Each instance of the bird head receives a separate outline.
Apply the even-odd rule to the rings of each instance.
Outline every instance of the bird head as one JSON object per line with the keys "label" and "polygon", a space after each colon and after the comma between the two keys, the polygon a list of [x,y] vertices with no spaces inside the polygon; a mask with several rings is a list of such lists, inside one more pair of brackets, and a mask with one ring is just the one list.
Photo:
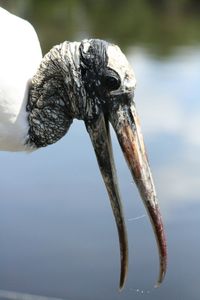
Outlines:
{"label": "bird head", "polygon": [[111,112],[121,105],[129,104],[133,99],[133,95],[136,83],[135,77],[133,71],[128,62],[124,54],[123,54],[118,46],[109,43],[102,40],[94,39],[90,40],[84,40],[79,47],[80,55],[80,63],[81,77],[86,93],[86,106],[82,117],[85,121],[89,121],[99,116],[102,111],[105,114]]}
{"label": "bird head", "polygon": [[[136,184],[149,216],[154,230],[158,246],[160,261],[160,271],[158,280],[158,284],[162,283],[166,270],[167,261],[166,242],[162,220],[158,204],[154,185],[149,165],[141,131],[139,119],[136,110],[134,100],[134,93],[136,82],[134,73],[127,59],[118,46],[112,44],[99,39],[91,39],[89,40],[84,40],[80,43],[72,43],[66,42],[52,49],[41,65],[41,72],[37,75],[33,81],[33,92],[32,101],[29,106],[34,106],[30,114],[29,119],[32,123],[32,130],[36,127],[35,135],[40,134],[41,128],[35,126],[34,117],[40,112],[40,117],[46,125],[45,132],[40,135],[44,138],[44,145],[54,142],[65,134],[73,118],[81,119],[84,121],[93,145],[101,173],[107,189],[116,223],[118,231],[121,259],[121,265],[120,288],[122,288],[126,278],[128,266],[128,248],[127,237],[120,195],[118,188],[117,178],[112,149],[109,125],[111,124],[115,132],[133,178]],[[34,99],[41,98],[41,94],[33,94],[41,90],[37,87],[45,84],[52,90],[44,93],[44,95],[55,95],[57,92],[62,100],[53,103],[54,114],[59,114],[55,121],[59,120],[60,124],[63,124],[63,130],[54,125],[50,111],[49,98],[42,97],[42,105],[35,104]],[[49,84],[44,83],[46,78],[50,78]],[[57,78],[56,81],[52,81],[52,77]],[[43,112],[39,109],[44,106]],[[57,129],[58,135],[54,137]],[[49,63],[52,67],[46,67]],[[63,77],[65,86],[63,89]],[[49,118],[51,122],[45,120]],[[49,137],[52,137],[49,143]],[[36,141],[40,141],[39,137]]]}

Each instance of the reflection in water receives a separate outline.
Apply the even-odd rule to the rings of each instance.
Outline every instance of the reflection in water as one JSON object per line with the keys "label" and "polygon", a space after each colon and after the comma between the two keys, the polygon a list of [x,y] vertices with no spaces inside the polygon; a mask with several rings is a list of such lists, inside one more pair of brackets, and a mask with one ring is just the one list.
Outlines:
{"label": "reflection in water", "polygon": [[[177,204],[173,199],[184,201],[199,199],[199,194],[198,189],[200,182],[200,177],[198,176],[200,159],[198,154],[200,150],[200,140],[199,136],[200,120],[200,105],[198,96],[198,92],[200,60],[200,48],[181,48],[176,51],[174,56],[163,61],[158,61],[143,54],[141,50],[134,51],[132,61],[139,81],[136,101],[143,121],[143,125],[146,135],[146,139],[152,139],[154,146],[152,151],[156,153],[162,157],[156,156],[157,171],[157,177],[160,183],[162,190],[167,189],[164,195],[166,208]],[[167,151],[167,155],[163,158],[163,150]],[[169,183],[172,188],[167,188]]]}
{"label": "reflection in water", "polygon": [[[114,135],[114,147],[126,217],[130,244],[130,269],[126,287],[122,293],[118,293],[117,288],[119,269],[119,259],[117,235],[111,210],[90,142],[83,123],[75,121],[67,136],[55,145],[31,154],[0,153],[1,164],[0,235],[1,239],[0,256],[0,289],[30,293],[75,300],[130,299],[167,299],[199,300],[199,263],[200,239],[197,230],[200,225],[200,173],[200,140],[199,136],[200,120],[199,87],[200,47],[174,47],[171,57],[157,58],[154,51],[150,53],[143,48],[131,46],[133,41],[127,45],[127,53],[136,73],[138,84],[136,94],[136,101],[141,120],[153,173],[167,230],[169,253],[169,266],[166,278],[160,289],[153,289],[157,273],[158,263],[155,240],[147,217],[140,218],[145,212],[129,173]],[[54,34],[52,27],[59,23],[58,19],[47,27],[42,23],[46,17],[39,19],[38,10],[28,10],[36,6],[30,1],[26,1],[26,13],[40,26],[42,41],[46,43],[44,36],[49,32],[57,42],[61,37]],[[99,33],[95,20],[88,19],[87,28],[94,28]],[[49,7],[48,14],[56,13],[56,7]],[[77,30],[75,34],[70,28],[68,37],[78,36]],[[41,15],[43,16],[43,2],[39,1],[41,6]],[[48,47],[55,42],[52,40],[47,43]],[[194,24],[183,29],[193,28]],[[74,5],[80,1],[72,1]],[[183,42],[187,41],[188,34]]]}

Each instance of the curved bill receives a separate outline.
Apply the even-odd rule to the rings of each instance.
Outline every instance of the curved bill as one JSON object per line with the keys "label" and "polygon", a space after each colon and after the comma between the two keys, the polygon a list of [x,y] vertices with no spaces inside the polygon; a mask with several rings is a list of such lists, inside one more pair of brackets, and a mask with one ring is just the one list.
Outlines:
{"label": "curved bill", "polygon": [[157,199],[154,185],[151,173],[149,166],[139,122],[139,121],[133,102],[131,106],[120,106],[115,110],[111,111],[109,115],[109,119],[112,124],[117,135],[117,137],[133,177],[145,206],[150,218],[155,234],[157,242],[159,252],[160,260],[160,270],[157,285],[158,287],[163,280],[166,272],[167,264],[167,253],[166,240],[162,221]]}
{"label": "curved bill", "polygon": [[121,265],[121,270],[119,287],[122,289],[127,275],[128,265],[128,246],[126,230],[123,214],[119,191],[118,189],[116,173],[113,156],[110,136],[109,127],[108,121],[104,118],[103,112],[94,122],[94,120],[90,123],[85,121],[86,127],[91,139],[96,155],[100,170],[107,189],[111,204],[117,227],[120,247]]}

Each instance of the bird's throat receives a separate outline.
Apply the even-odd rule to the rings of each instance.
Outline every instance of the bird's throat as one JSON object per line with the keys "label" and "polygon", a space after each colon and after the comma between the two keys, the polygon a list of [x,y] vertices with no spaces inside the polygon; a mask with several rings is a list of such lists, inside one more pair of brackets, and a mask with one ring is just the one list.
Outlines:
{"label": "bird's throat", "polygon": [[27,106],[29,129],[27,143],[33,148],[43,147],[56,142],[65,135],[73,120],[73,118],[82,118],[80,113],[84,110],[83,105],[84,107],[85,92],[84,88],[81,84],[81,74],[79,68],[79,47],[80,43],[74,43],[64,42],[64,43],[54,47],[50,52],[45,55],[36,74],[32,80],[32,84],[30,88]]}

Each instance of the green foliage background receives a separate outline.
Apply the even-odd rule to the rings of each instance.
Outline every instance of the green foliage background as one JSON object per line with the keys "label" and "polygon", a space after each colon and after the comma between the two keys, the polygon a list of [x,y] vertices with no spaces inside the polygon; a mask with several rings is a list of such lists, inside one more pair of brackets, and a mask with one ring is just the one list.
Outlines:
{"label": "green foliage background", "polygon": [[67,40],[79,40],[83,38],[96,37],[110,40],[126,48],[133,45],[138,45],[150,48],[156,53],[163,55],[169,54],[176,46],[196,44],[200,42],[200,0],[98,0],[59,0],[55,1],[49,0],[8,0],[6,1],[0,0],[0,5],[21,16],[31,21],[38,33],[45,53],[52,45]]}

